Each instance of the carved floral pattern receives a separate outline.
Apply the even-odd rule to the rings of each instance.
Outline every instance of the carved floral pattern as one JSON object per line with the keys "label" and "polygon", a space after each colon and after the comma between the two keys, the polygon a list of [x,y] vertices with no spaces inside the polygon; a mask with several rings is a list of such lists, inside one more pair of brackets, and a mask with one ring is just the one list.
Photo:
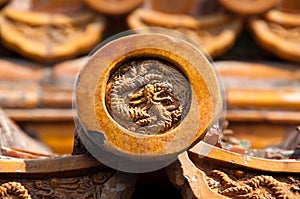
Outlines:
{"label": "carved floral pattern", "polygon": [[28,191],[21,183],[17,182],[8,182],[0,185],[0,197],[3,198],[9,198],[14,196],[20,199],[31,199],[31,197],[28,193]]}
{"label": "carved floral pattern", "polygon": [[87,199],[94,198],[100,198],[104,187],[106,182],[111,179],[115,172],[111,171],[109,172],[100,172],[87,176],[64,178],[60,178],[56,177],[44,179],[34,180],[29,179],[25,179],[17,180],[20,182],[13,182],[3,183],[0,187],[0,196],[4,197],[15,196],[22,199],[41,198],[54,198],[52,199],[75,198]]}
{"label": "carved floral pattern", "polygon": [[281,176],[276,176],[256,174],[240,170],[216,169],[210,172],[207,172],[207,181],[210,188],[215,191],[222,195],[238,199],[245,198],[252,198],[256,199],[263,198],[277,198],[292,199],[300,197],[299,191],[300,187],[299,179],[295,177],[290,177],[285,179]]}
{"label": "carved floral pattern", "polygon": [[244,199],[295,199],[300,198],[300,178],[299,174],[286,172],[287,173],[278,173],[254,170],[249,170],[245,168],[240,168],[224,165],[224,162],[204,159],[193,161],[186,153],[185,155],[180,156],[178,161],[174,163],[167,168],[167,171],[170,181],[181,190],[182,196],[186,199],[195,198],[199,199],[206,198],[216,198],[221,199],[221,198]]}

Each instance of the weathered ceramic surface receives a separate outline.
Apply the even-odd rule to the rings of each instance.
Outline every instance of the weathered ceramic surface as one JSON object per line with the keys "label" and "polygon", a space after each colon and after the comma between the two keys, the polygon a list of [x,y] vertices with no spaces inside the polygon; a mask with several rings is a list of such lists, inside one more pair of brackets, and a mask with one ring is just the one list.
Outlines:
{"label": "weathered ceramic surface", "polygon": [[46,150],[44,146],[37,141],[29,137],[20,130],[6,118],[2,110],[0,115],[1,145],[0,170],[0,197],[5,198],[42,198],[46,197],[65,198],[130,198],[135,185],[136,176],[133,174],[127,174],[115,171],[104,166],[96,160],[87,155],[70,155],[60,157]]}
{"label": "weathered ceramic surface", "polygon": [[136,174],[128,174],[112,170],[106,167],[91,157],[83,155],[72,155],[74,156],[69,156],[53,158],[49,158],[41,160],[34,160],[14,159],[0,160],[1,165],[0,190],[0,196],[10,198],[17,197],[22,199],[51,197],[60,198],[130,198],[134,188],[136,179]]}
{"label": "weathered ceramic surface", "polygon": [[260,160],[246,156],[237,155],[233,157],[231,152],[225,151],[212,146],[208,149],[206,144],[201,142],[189,151],[179,155],[179,161],[168,167],[169,177],[172,182],[181,189],[184,198],[270,198],[299,198],[299,188],[300,180],[298,175],[299,171],[299,162],[291,161]]}
{"label": "weathered ceramic surface", "polygon": [[243,15],[250,15],[261,14],[269,10],[274,7],[275,7],[278,2],[277,0],[271,0],[267,1],[263,0],[219,0],[220,4],[230,11]]}
{"label": "weathered ceramic surface", "polygon": [[131,11],[143,3],[143,0],[85,0],[86,4],[90,6],[93,9],[101,13],[111,15],[120,15],[129,13]]}
{"label": "weathered ceramic surface", "polygon": [[96,160],[87,155],[78,155],[58,156],[52,153],[43,145],[37,141],[31,138],[15,126],[5,115],[2,110],[0,117],[1,145],[0,168],[0,198],[13,198],[17,197],[22,199],[51,197],[62,198],[130,198],[135,185],[136,175],[118,172],[104,166]]}
{"label": "weathered ceramic surface", "polygon": [[201,161],[201,157],[206,157],[210,159],[223,161],[223,165],[234,165],[235,167],[239,167],[251,169],[254,169],[258,171],[271,172],[275,172],[279,173],[280,172],[299,173],[300,169],[299,166],[299,162],[293,159],[285,160],[279,160],[269,159],[254,157],[247,155],[243,155],[233,152],[228,151],[211,145],[207,144],[201,141],[190,150],[189,150],[191,158],[195,161]]}
{"label": "weathered ceramic surface", "polygon": [[70,154],[72,151],[73,139],[75,128],[72,109],[72,95],[74,83],[80,70],[81,65],[86,58],[82,57],[76,59],[68,60],[52,65],[40,64],[32,61],[28,61],[21,59],[0,59],[0,71],[6,71],[0,74],[0,105],[8,115],[12,119],[26,131],[37,137],[51,148],[55,153],[62,154]]}
{"label": "weathered ceramic surface", "polygon": [[[76,56],[87,52],[94,48],[100,40],[104,27],[104,18],[96,15],[81,6],[83,4],[79,1],[75,2],[71,1],[73,4],[68,4],[64,1],[53,1],[54,4],[38,6],[45,2],[41,2],[37,5],[31,5],[32,1],[21,2],[13,1],[12,3],[6,6],[1,14],[1,32],[2,42],[9,48],[17,52],[26,57],[43,62],[52,62]],[[59,2],[64,2],[64,6],[60,7]],[[75,4],[75,3],[79,5],[78,9]],[[72,7],[68,10],[68,6]]]}
{"label": "weathered ceramic surface", "polygon": [[[262,148],[282,141],[283,137],[287,135],[289,129],[294,129],[295,126],[299,124],[300,116],[299,109],[300,105],[299,90],[299,68],[297,64],[269,63],[253,62],[221,61],[216,61],[215,65],[226,87],[226,92],[227,112],[226,117],[230,122],[230,127],[238,138],[249,140],[254,148]],[[66,61],[52,65],[47,68],[32,62],[23,62],[16,60],[0,60],[0,70],[7,73],[0,73],[1,80],[0,91],[0,103],[6,110],[9,116],[23,126],[27,130],[31,132],[36,132],[41,139],[59,153],[70,153],[72,148],[74,127],[73,120],[73,114],[71,109],[73,87],[76,77],[85,58]],[[64,140],[64,144],[60,144],[59,140]],[[60,133],[62,131],[66,132],[64,134]]]}
{"label": "weathered ceramic surface", "polygon": [[300,102],[299,97],[300,93],[298,89],[300,85],[299,81],[300,77],[300,72],[298,64],[290,64],[278,62],[250,62],[228,61],[216,61],[215,64],[216,68],[222,77],[222,79],[227,88],[227,102],[229,111],[235,109],[247,109],[251,106],[251,109],[268,109],[270,111],[280,110],[284,111],[298,111],[300,108]]}
{"label": "weathered ceramic surface", "polygon": [[155,10],[147,9],[137,9],[131,14],[129,16],[127,20],[128,24],[131,29],[143,28],[152,27],[157,27],[170,28],[180,32],[184,34],[202,46],[205,52],[211,57],[215,57],[224,53],[233,45],[236,38],[242,26],[241,20],[237,18],[227,14],[219,13],[215,13],[202,16],[195,16],[184,14],[173,14],[161,12]]}
{"label": "weathered ceramic surface", "polygon": [[299,86],[300,72],[299,65],[279,62],[263,62],[259,61],[253,62],[229,61],[216,61],[215,65],[223,81],[226,88],[226,100],[227,104],[226,117],[229,122],[230,129],[232,129],[236,138],[243,140],[248,140],[253,148],[263,148],[280,143],[285,137],[299,125],[300,117],[300,95]]}
{"label": "weathered ceramic surface", "polygon": [[[291,10],[287,7],[284,2],[278,6],[280,8],[269,11],[265,15],[265,19],[258,18],[256,19],[252,19],[250,22],[251,29],[256,39],[261,46],[272,53],[281,58],[289,61],[300,62],[300,50],[299,46],[300,40],[299,41],[300,31],[300,15],[299,8],[295,5],[295,10]],[[291,1],[291,3],[299,4],[299,2],[295,1]],[[283,11],[279,9],[282,7]]]}
{"label": "weathered ceramic surface", "polygon": [[0,108],[0,131],[1,135],[0,150],[0,159],[6,156],[14,157],[33,158],[45,158],[53,156],[52,151],[45,145],[29,136],[16,125],[11,119],[7,117],[6,113]]}
{"label": "weathered ceramic surface", "polygon": [[174,14],[191,15],[193,16],[201,14],[210,14],[220,10],[220,6],[217,0],[187,0],[183,1],[179,0],[146,0],[144,4],[144,8],[149,8],[156,11],[164,13]]}
{"label": "weathered ceramic surface", "polygon": [[[96,140],[91,138],[92,134],[87,131],[101,132],[105,139],[104,144],[107,150],[121,157],[126,157],[147,159],[151,160],[159,157],[173,155],[188,147],[202,135],[221,110],[221,98],[220,89],[214,72],[204,56],[195,48],[183,40],[156,33],[147,33],[141,34],[133,35],[118,39],[108,44],[96,52],[87,63],[81,72],[76,91],[78,115],[82,125],[86,130],[86,132],[81,132],[82,141],[89,148],[88,140]],[[123,128],[109,111],[107,107],[111,107],[116,105],[120,107],[128,120],[135,118],[138,126],[144,122],[148,124],[152,122],[156,126],[155,120],[149,119],[153,114],[162,119],[164,132],[159,130],[162,133],[158,135],[146,135],[153,133],[147,132],[143,134]],[[110,88],[108,82],[121,65],[128,62],[134,65],[133,62],[138,63],[140,59],[144,59],[145,68],[130,68],[131,72],[126,76],[131,78],[125,80],[123,73],[115,76],[117,78],[113,82],[123,83],[123,87],[118,90],[117,85],[112,84],[114,88]],[[173,110],[169,105],[179,108],[175,103],[178,100],[183,105],[182,112],[185,117],[178,124],[167,126],[168,118],[159,114],[172,114],[164,111]],[[191,90],[190,106],[194,109],[188,109],[183,99],[176,89],[179,85],[177,80],[185,77],[190,84]],[[134,104],[139,106],[134,108],[136,112],[141,108],[149,106],[158,111],[149,116],[145,112],[138,114],[141,118],[134,116],[135,112],[128,109]],[[168,76],[168,68],[156,61],[148,61],[153,59],[162,61],[175,66],[176,70],[181,72],[173,72]],[[144,70],[147,71],[151,64],[156,65],[156,69],[146,75],[147,78],[141,78],[138,74]],[[164,79],[173,78],[168,84],[173,84],[175,90],[165,90]],[[126,91],[129,88],[129,95],[131,95],[132,101],[126,101],[123,94],[119,95],[119,91]],[[106,95],[113,93],[115,88],[118,92],[110,96]],[[114,98],[108,100],[108,105],[106,100],[109,96]],[[181,87],[188,83],[182,82]],[[133,78],[135,73],[137,73],[137,78]],[[94,143],[95,147],[101,143]],[[164,70],[159,72],[155,72],[155,70]],[[146,92],[148,86],[150,90]],[[142,158],[139,154],[143,154]],[[159,99],[162,97],[166,99]]]}
{"label": "weathered ceramic surface", "polygon": [[0,109],[0,123],[1,141],[0,146],[1,150],[0,163],[0,198],[20,198],[24,199],[35,198],[111,198],[130,198],[134,188],[137,175],[119,172],[105,166],[87,154],[59,156],[53,153],[42,144],[30,137],[19,129],[15,124],[6,117],[4,112]]}
{"label": "weathered ceramic surface", "polygon": [[72,104],[72,90],[76,77],[80,70],[80,66],[86,57],[70,60],[46,66],[44,65],[33,62],[17,59],[0,59],[0,70],[6,72],[0,74],[0,106],[4,108],[35,108],[40,107],[47,108],[45,107],[58,108],[71,108]]}
{"label": "weathered ceramic surface", "polygon": [[178,0],[148,0],[148,4],[149,4],[151,9],[161,12],[177,14],[190,14],[193,12],[195,12],[195,8],[198,6],[199,2],[200,1],[194,0],[188,0],[184,1]]}
{"label": "weathered ceramic surface", "polygon": [[[297,64],[269,63],[253,62],[221,61],[216,61],[215,65],[226,87],[226,92],[227,112],[226,117],[230,122],[230,127],[238,138],[249,140],[254,148],[262,148],[280,142],[287,134],[289,129],[294,129],[295,126],[299,124],[300,116],[299,109],[300,105],[299,90],[299,68]],[[31,132],[36,132],[41,139],[59,153],[70,153],[72,148],[74,127],[73,118],[73,114],[71,109],[73,87],[76,77],[85,58],[71,60],[52,65],[47,68],[32,62],[23,62],[16,60],[0,60],[0,70],[7,72],[5,73],[0,73],[1,80],[0,91],[0,102],[10,117],[22,125],[27,130]],[[60,144],[59,140],[64,140],[64,144]],[[58,133],[62,131],[66,132],[64,134]]]}

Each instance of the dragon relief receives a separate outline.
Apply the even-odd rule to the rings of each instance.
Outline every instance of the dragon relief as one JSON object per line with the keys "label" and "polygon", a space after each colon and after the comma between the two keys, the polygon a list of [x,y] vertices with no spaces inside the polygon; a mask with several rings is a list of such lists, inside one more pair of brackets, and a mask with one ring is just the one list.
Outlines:
{"label": "dragon relief", "polygon": [[120,66],[111,76],[108,82],[106,90],[106,105],[112,117],[123,127],[133,132],[149,135],[161,134],[177,126],[180,122],[188,114],[191,97],[191,91],[189,83],[186,77],[170,63],[165,61],[153,59],[143,59],[145,60],[130,61]]}

